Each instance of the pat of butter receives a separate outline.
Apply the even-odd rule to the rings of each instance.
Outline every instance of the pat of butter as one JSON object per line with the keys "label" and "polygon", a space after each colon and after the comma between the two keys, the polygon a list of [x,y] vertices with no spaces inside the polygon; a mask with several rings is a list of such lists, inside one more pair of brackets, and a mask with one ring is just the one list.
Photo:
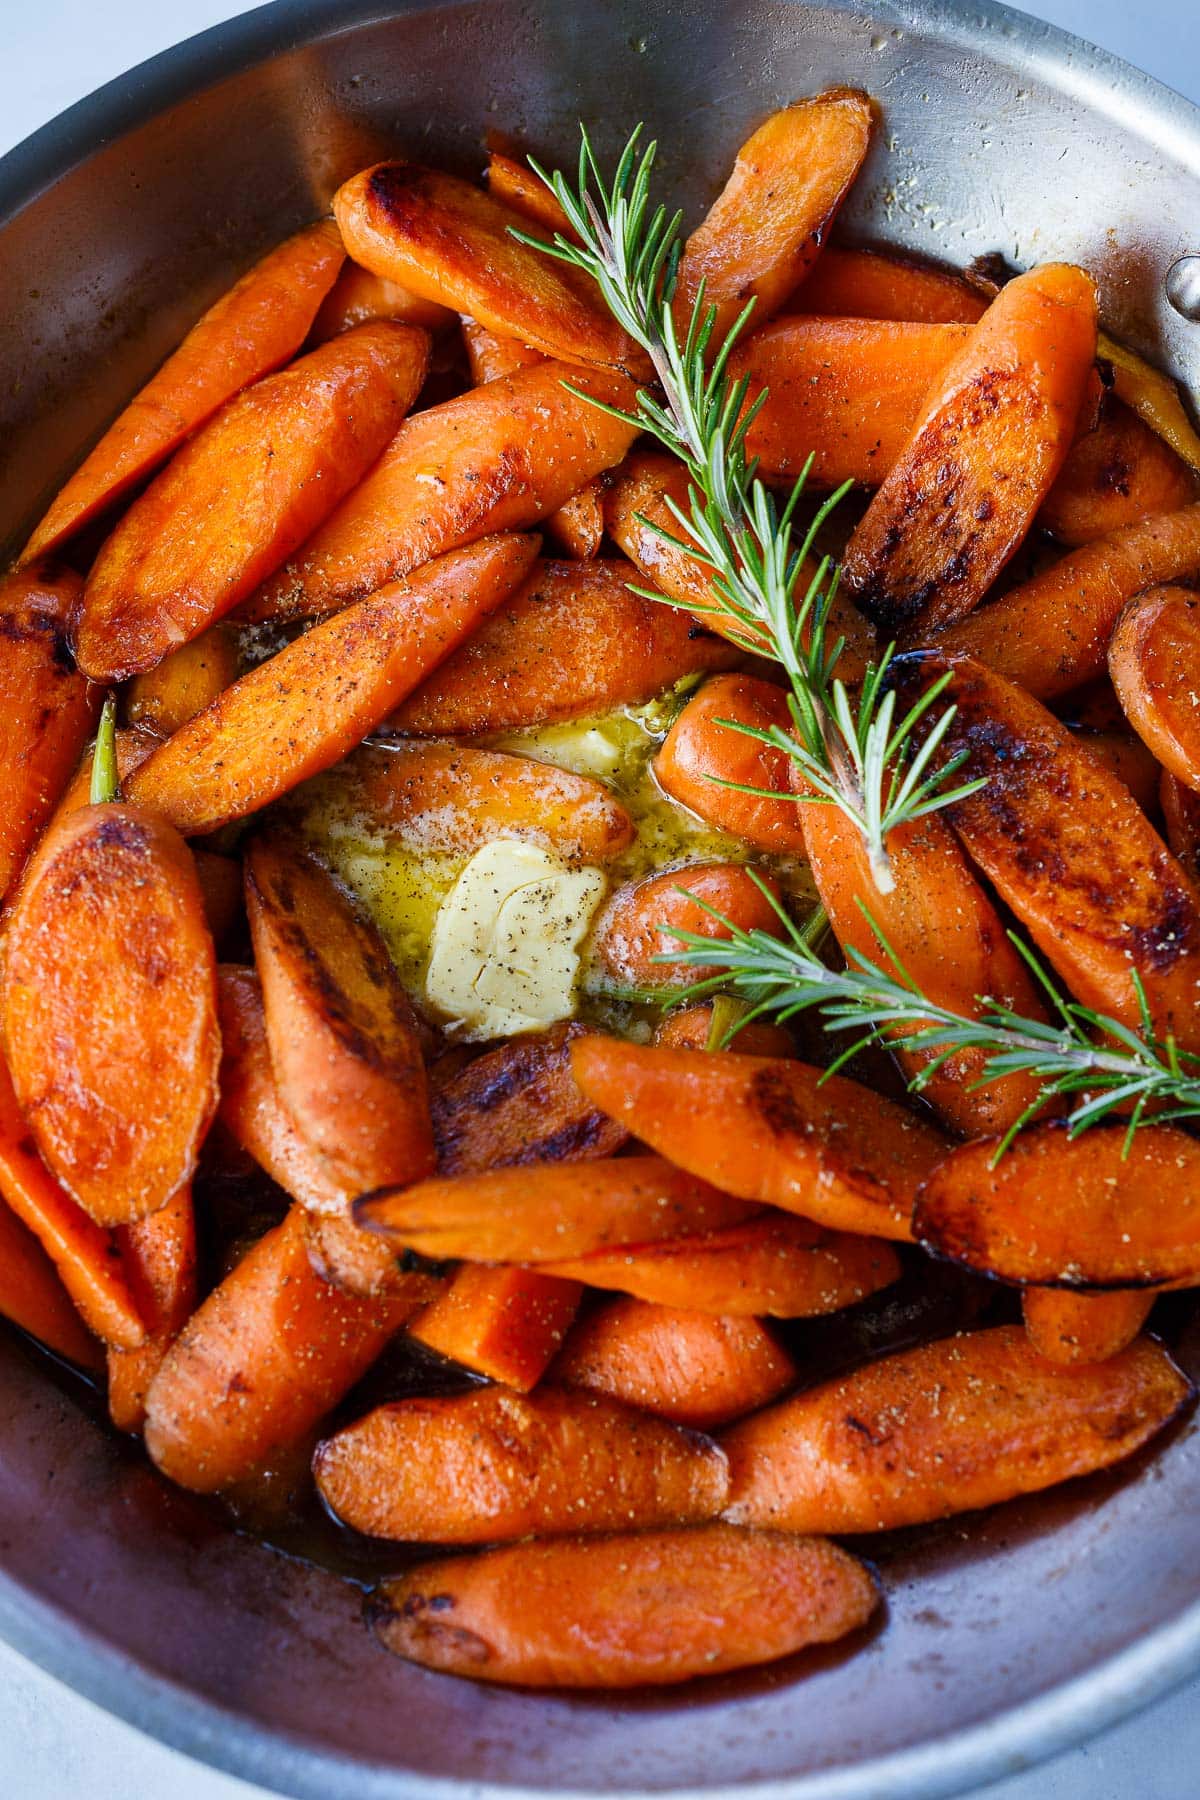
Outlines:
{"label": "pat of butter", "polygon": [[426,985],[427,1000],[475,1037],[505,1036],[547,1025],[572,1015],[580,945],[605,890],[605,877],[597,868],[570,869],[538,847],[522,840],[500,839],[486,844],[470,859],[440,907],[433,929]]}

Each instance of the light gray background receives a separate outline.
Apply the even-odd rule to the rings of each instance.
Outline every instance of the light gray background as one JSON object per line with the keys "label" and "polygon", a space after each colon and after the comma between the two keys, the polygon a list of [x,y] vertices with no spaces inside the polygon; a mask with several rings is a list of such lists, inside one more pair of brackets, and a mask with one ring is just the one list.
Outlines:
{"label": "light gray background", "polygon": [[[6,1800],[173,1800],[250,1800],[261,1791],[192,1764],[102,1713],[0,1646],[0,1795]],[[144,59],[202,29],[250,10],[221,0],[0,0],[4,53],[0,66],[0,154],[80,97]],[[1200,1683],[1195,1683],[1125,1725],[1028,1775],[987,1789],[988,1800],[1195,1800],[1200,1791]],[[1200,102],[1200,0],[1039,0],[1040,16],[1098,42]],[[1055,1628],[1048,1610],[1046,1630]]]}

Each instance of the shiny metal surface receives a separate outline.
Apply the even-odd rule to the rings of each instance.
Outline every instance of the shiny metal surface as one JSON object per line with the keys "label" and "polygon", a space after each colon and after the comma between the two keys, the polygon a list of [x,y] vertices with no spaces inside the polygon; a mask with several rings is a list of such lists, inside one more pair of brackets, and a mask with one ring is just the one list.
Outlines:
{"label": "shiny metal surface", "polygon": [[[1167,300],[1166,272],[1191,252],[1200,208],[1200,113],[1130,69],[1023,16],[987,5],[791,3],[779,0],[470,0],[444,5],[292,4],[285,0],[181,47],[69,113],[0,163],[0,534],[16,538],[68,466],[202,307],[268,243],[323,208],[339,179],[394,144],[465,169],[478,166],[485,131],[505,130],[546,155],[569,153],[579,116],[596,122],[606,152],[640,116],[664,139],[665,171],[689,206],[701,206],[748,126],[773,105],[832,81],[858,81],[881,99],[886,122],[843,229],[959,262],[994,251],[1020,264],[1051,255],[1079,258],[1098,274],[1109,325],[1200,384],[1200,330]],[[886,1556],[887,1620],[854,1655],[834,1650],[763,1674],[627,1700],[506,1693],[468,1687],[385,1658],[361,1629],[355,1590],[232,1534],[206,1508],[171,1490],[95,1425],[15,1342],[0,1341],[0,1633],[107,1707],[186,1750],[288,1794],[351,1800],[488,1791],[787,1795],[793,1800],[887,1800],[946,1793],[1020,1767],[1134,1708],[1200,1666],[1200,1443],[1190,1422],[1130,1470],[890,1544]],[[1181,1351],[1200,1370],[1200,1339]]]}
{"label": "shiny metal surface", "polygon": [[1165,284],[1165,289],[1169,302],[1182,317],[1193,323],[1200,323],[1200,255],[1188,255],[1178,259],[1168,272]]}

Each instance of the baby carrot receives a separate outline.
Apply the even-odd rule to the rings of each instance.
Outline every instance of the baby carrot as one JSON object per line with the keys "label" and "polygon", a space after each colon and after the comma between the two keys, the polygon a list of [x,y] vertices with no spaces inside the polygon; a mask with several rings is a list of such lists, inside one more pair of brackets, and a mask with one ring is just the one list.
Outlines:
{"label": "baby carrot", "polygon": [[1200,596],[1182,587],[1161,587],[1141,595],[1123,611],[1108,648],[1108,668],[1124,713],[1163,768],[1192,789],[1200,789],[1200,697],[1196,679],[1200,666]]}
{"label": "baby carrot", "polygon": [[580,1283],[548,1276],[536,1270],[466,1263],[456,1270],[446,1287],[409,1323],[408,1335],[444,1356],[514,1390],[527,1392],[536,1386],[559,1349],[576,1314],[582,1292]]}
{"label": "baby carrot", "polygon": [[665,792],[709,823],[761,850],[804,857],[803,804],[789,792],[790,760],[785,751],[737,728],[744,725],[755,731],[792,730],[785,692],[764,679],[747,675],[725,674],[712,677],[681,711],[655,758],[654,771]]}
{"label": "baby carrot", "polygon": [[651,988],[700,980],[713,971],[702,966],[660,961],[661,957],[684,950],[680,939],[672,935],[672,928],[713,939],[727,939],[730,934],[722,919],[743,930],[756,929],[778,937],[784,927],[767,894],[779,895],[776,882],[760,874],[756,880],[739,864],[713,862],[688,864],[645,877],[618,888],[598,916],[593,929],[590,952],[607,978],[617,985]]}

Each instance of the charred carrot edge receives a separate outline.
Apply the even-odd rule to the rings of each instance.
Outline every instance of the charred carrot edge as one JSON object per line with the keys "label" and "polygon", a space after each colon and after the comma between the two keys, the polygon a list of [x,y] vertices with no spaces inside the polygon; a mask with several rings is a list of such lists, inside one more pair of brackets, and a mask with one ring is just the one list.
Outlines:
{"label": "charred carrot edge", "polygon": [[1191,789],[1200,789],[1200,710],[1193,684],[1185,672],[1200,669],[1200,596],[1183,587],[1161,587],[1143,594],[1123,611],[1109,645],[1107,666],[1126,717],[1160,764]]}
{"label": "charred carrot edge", "polygon": [[[97,1370],[104,1365],[100,1347],[85,1326],[52,1261],[34,1234],[4,1200],[0,1198],[0,1317],[8,1319],[49,1349],[86,1369]],[[7,1187],[6,1170],[0,1160],[0,1190]],[[0,1143],[0,1159],[5,1155]]]}
{"label": "charred carrot edge", "polygon": [[1037,1352],[1051,1361],[1066,1364],[1103,1362],[1118,1354],[1136,1339],[1154,1304],[1155,1294],[1136,1291],[1088,1294],[1045,1288],[1029,1288],[1022,1294],[1022,1314],[1026,1333]]}
{"label": "charred carrot edge", "polygon": [[714,939],[729,938],[726,922],[743,930],[755,929],[778,937],[784,926],[770,895],[778,902],[779,888],[771,877],[757,873],[755,878],[737,863],[705,862],[668,869],[625,884],[614,892],[594,923],[590,951],[608,979],[619,985],[645,987],[687,984],[715,971],[703,967],[658,960],[684,947],[671,928]]}
{"label": "charred carrot edge", "polygon": [[410,1336],[449,1359],[512,1389],[527,1392],[536,1386],[560,1348],[578,1309],[583,1286],[527,1269],[466,1264],[456,1271],[445,1291],[433,1299],[407,1327]]}
{"label": "charred carrot edge", "polygon": [[1119,400],[1110,399],[1102,406],[1097,424],[1080,436],[1046,498],[1038,516],[1038,524],[1067,546],[1080,546],[1163,513],[1178,510],[1196,499],[1200,486],[1195,475],[1171,448]]}
{"label": "charred carrot edge", "polygon": [[147,1327],[146,1341],[139,1350],[108,1350],[108,1402],[111,1421],[123,1432],[140,1432],[145,1422],[146,1393],[171,1345],[195,1308],[197,1299],[197,1253],[194,1209],[190,1187],[185,1185],[159,1212],[134,1224],[118,1228],[115,1236],[122,1263]]}

